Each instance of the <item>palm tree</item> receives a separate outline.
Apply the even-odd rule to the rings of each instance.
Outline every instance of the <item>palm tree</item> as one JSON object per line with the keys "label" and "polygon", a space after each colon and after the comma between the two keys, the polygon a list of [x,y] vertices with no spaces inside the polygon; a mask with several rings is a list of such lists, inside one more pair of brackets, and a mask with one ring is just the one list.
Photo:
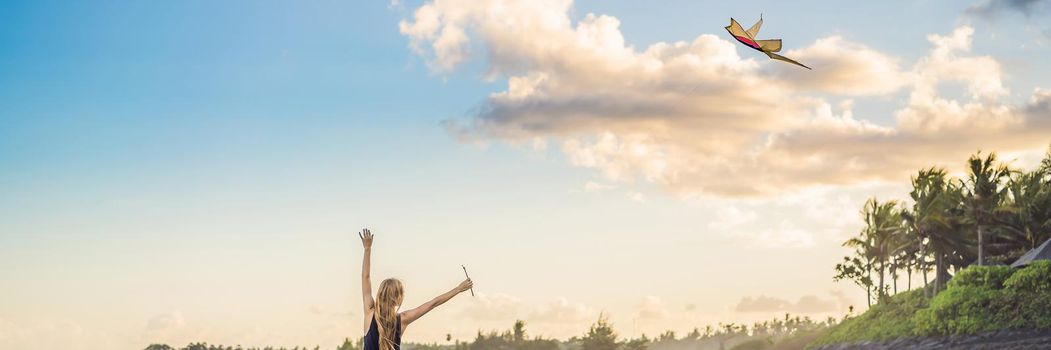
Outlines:
{"label": "palm tree", "polygon": [[980,151],[968,159],[968,175],[967,179],[968,189],[966,196],[966,202],[968,218],[974,225],[977,231],[978,243],[978,254],[977,265],[984,265],[985,260],[984,241],[985,228],[989,223],[991,214],[999,204],[1004,195],[1005,190],[1001,185],[1004,179],[1009,176],[1010,171],[1007,166],[997,161],[996,153],[992,152],[983,159]]}
{"label": "palm tree", "polygon": [[894,240],[901,230],[901,215],[897,208],[899,203],[893,200],[881,203],[876,198],[870,198],[863,207],[862,214],[865,224],[859,236],[851,239],[844,243],[845,246],[853,247],[869,262],[865,265],[875,266],[869,270],[873,269],[878,273],[877,300],[882,300],[886,293],[885,276],[894,246]]}
{"label": "palm tree", "polygon": [[907,281],[906,290],[911,290],[911,283],[913,272],[920,269],[923,258],[923,244],[922,237],[918,235],[910,221],[912,216],[909,208],[904,207],[900,209],[903,225],[899,235],[896,240],[896,253],[895,260],[897,268],[903,268],[906,272]]}
{"label": "palm tree", "polygon": [[1006,231],[1013,242],[1012,246],[1015,251],[1033,249],[1051,235],[1051,183],[1044,173],[1039,171],[1014,173],[1006,185],[1006,196],[1004,205],[999,208],[998,215],[993,218],[1002,229]]}
{"label": "palm tree", "polygon": [[[903,218],[908,229],[911,233],[909,242],[917,247],[920,264],[926,264],[925,256],[933,255],[935,262],[935,291],[940,290],[943,282],[948,278],[948,257],[959,255],[966,247],[966,240],[954,228],[961,194],[960,185],[948,179],[946,170],[933,167],[919,171],[912,179],[912,190],[910,194],[913,204],[911,208],[903,212]],[[920,270],[926,270],[926,266],[922,266]],[[926,273],[924,279],[926,285]]]}

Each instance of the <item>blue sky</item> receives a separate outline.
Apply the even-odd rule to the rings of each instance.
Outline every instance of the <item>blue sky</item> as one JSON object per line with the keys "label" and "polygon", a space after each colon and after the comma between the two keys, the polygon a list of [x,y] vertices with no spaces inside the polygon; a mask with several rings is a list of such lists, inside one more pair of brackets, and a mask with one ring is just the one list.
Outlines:
{"label": "blue sky", "polygon": [[[458,283],[460,263],[470,267],[481,296],[457,299],[415,327],[412,341],[435,341],[449,333],[466,340],[479,328],[506,328],[518,317],[528,320],[537,334],[565,337],[580,333],[604,310],[627,335],[763,318],[786,310],[752,313],[734,311],[744,298],[766,296],[790,300],[817,295],[837,309],[815,308],[813,315],[838,314],[842,304],[863,302],[853,286],[830,282],[832,266],[844,252],[838,244],[860,224],[851,216],[868,195],[901,196],[906,177],[888,170],[861,181],[842,180],[854,175],[779,179],[787,190],[739,199],[706,173],[693,173],[708,160],[677,156],[684,150],[707,150],[734,160],[741,150],[690,143],[638,124],[597,117],[598,124],[558,124],[577,115],[534,95],[533,106],[550,106],[549,129],[521,134],[515,123],[537,119],[492,96],[509,90],[509,79],[536,74],[548,75],[568,100],[589,86],[521,50],[526,69],[502,61],[495,48],[521,49],[495,40],[500,28],[485,32],[483,14],[467,22],[470,55],[451,70],[433,70],[434,51],[414,52],[399,23],[419,23],[414,12],[434,2],[124,2],[7,1],[0,5],[0,285],[0,335],[0,348],[137,348],[150,341],[330,346],[360,329],[355,278],[361,254],[353,233],[366,224],[378,234],[376,276],[401,276],[408,284],[407,304],[417,303]],[[989,74],[1010,91],[989,100],[966,100],[970,82],[939,75],[933,83],[941,97],[1021,112],[1051,78],[1043,6],[1028,16],[1006,10],[990,20],[965,14],[977,2],[909,1],[844,5],[813,1],[785,3],[577,1],[565,12],[572,30],[591,13],[616,17],[624,42],[638,54],[654,43],[692,42],[707,33],[717,36],[697,45],[722,45],[729,16],[749,25],[762,12],[767,20],[760,37],[782,37],[787,48],[830,71],[849,63],[849,50],[827,52],[814,42],[834,35],[876,57],[897,59],[896,73],[924,72],[918,62],[932,56],[931,34],[948,37],[960,26],[974,29],[968,46],[949,58],[988,57],[1000,64]],[[897,125],[896,112],[918,105],[913,80],[890,81],[887,89],[843,97],[836,89],[868,89],[864,79],[819,75],[813,81],[737,46],[725,80],[769,79],[770,84],[812,84],[802,100],[852,105],[854,118],[897,130],[901,142],[926,146],[916,157],[951,166],[976,148],[1001,149],[1023,166],[1039,159],[1049,142],[1008,127],[981,142],[956,129],[934,130],[954,143]],[[602,153],[603,134],[637,142],[664,157],[619,159]],[[487,108],[506,110],[506,123],[456,136],[444,122],[490,121]],[[893,170],[918,163],[858,154],[822,154]],[[716,139],[737,129],[713,125],[695,129],[680,117],[652,119]],[[1041,132],[1043,114],[1021,115],[1033,133]],[[821,134],[832,146],[846,136]],[[486,76],[492,68],[510,67],[506,73]],[[786,131],[763,129],[762,137]],[[749,166],[723,160],[728,168]],[[804,152],[786,145],[789,156]],[[808,116],[813,105],[797,109]]]}

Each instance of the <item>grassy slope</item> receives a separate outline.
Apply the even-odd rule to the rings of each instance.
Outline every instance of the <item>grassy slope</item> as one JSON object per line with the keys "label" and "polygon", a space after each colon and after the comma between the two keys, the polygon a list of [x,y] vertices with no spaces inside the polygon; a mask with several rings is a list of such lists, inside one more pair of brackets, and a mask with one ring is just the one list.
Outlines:
{"label": "grassy slope", "polygon": [[814,330],[801,332],[781,340],[775,343],[765,350],[801,350],[806,348],[808,344],[813,342],[817,339],[825,334],[829,331],[829,328],[822,328]]}
{"label": "grassy slope", "polygon": [[1044,260],[1019,270],[1015,270],[1005,266],[977,266],[964,269],[950,282],[946,290],[929,300],[924,297],[922,289],[901,293],[885,300],[859,316],[847,319],[813,342],[810,346],[868,341],[884,341],[900,338],[966,334],[1005,329],[1051,329],[1051,261]]}

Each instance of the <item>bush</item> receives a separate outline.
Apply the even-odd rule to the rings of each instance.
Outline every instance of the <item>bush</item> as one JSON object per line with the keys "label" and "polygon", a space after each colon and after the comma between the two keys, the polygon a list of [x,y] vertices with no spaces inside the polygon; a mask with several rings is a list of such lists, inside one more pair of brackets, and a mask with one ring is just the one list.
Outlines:
{"label": "bush", "polygon": [[1003,329],[1051,329],[1051,261],[1040,260],[1018,271],[1002,266],[973,266],[960,271],[949,284],[949,288],[932,299],[929,308],[918,311],[914,320],[917,327],[917,335],[928,335],[968,334]]}
{"label": "bush", "polygon": [[1010,328],[1023,329],[1051,329],[1051,293],[1044,292],[1040,293],[1011,291],[1016,295],[1012,298],[1014,302],[1012,309],[1006,311],[1013,315],[1010,324]]}
{"label": "bush", "polygon": [[1014,303],[1009,311],[1013,316],[1011,328],[1040,329],[1051,329],[1051,261],[1045,260],[1040,260],[1018,271],[1003,283],[1009,292]]}
{"label": "bush", "polygon": [[971,286],[955,285],[944,291],[931,300],[930,307],[918,311],[914,318],[917,335],[934,335],[967,334],[999,329],[1008,328],[1007,322],[1010,318],[1005,309],[1009,309],[1011,298],[1007,297],[1008,292],[983,286]]}
{"label": "bush", "polygon": [[1016,272],[1003,283],[1006,287],[1019,292],[1051,292],[1051,261],[1047,260],[1039,260]]}
{"label": "bush", "polygon": [[972,266],[962,270],[953,277],[949,282],[949,287],[983,287],[991,289],[1002,289],[1006,280],[1014,273],[1014,269],[1008,266]]}

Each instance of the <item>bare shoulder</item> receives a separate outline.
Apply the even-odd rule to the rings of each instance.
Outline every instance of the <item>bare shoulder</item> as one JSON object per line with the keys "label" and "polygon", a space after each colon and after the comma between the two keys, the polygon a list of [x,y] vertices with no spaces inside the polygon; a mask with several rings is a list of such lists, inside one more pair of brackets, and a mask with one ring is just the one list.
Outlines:
{"label": "bare shoulder", "polygon": [[410,321],[412,320],[407,320],[405,315],[407,311],[403,311],[398,313],[398,318],[400,326],[400,333],[404,333],[408,326]]}

